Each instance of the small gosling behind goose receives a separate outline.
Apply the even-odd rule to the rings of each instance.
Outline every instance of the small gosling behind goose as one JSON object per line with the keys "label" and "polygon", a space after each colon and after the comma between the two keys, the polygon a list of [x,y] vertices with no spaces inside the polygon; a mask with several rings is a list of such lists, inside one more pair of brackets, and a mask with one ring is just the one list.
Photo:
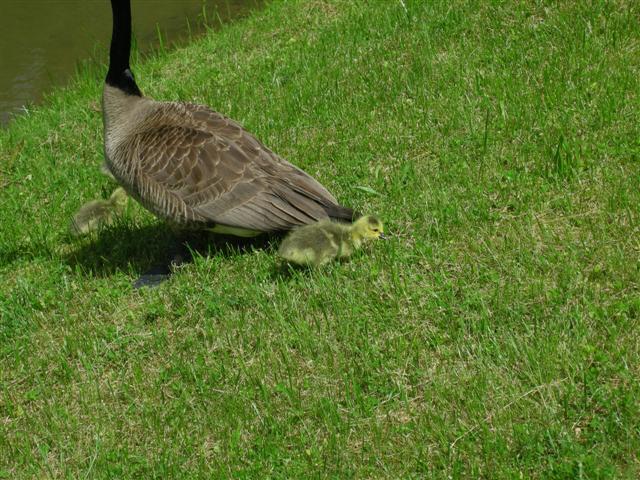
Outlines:
{"label": "small gosling behind goose", "polygon": [[127,204],[129,198],[124,188],[118,187],[111,195],[109,199],[105,200],[94,200],[84,204],[73,217],[69,227],[71,232],[75,236],[84,235],[104,225],[108,225],[112,223],[116,215],[121,214]]}
{"label": "small gosling behind goose", "polygon": [[349,257],[365,243],[378,238],[384,239],[384,228],[382,223],[376,216],[363,216],[350,225],[327,220],[322,221],[295,229],[282,241],[277,255],[288,263],[303,266],[311,266],[316,267],[321,266],[336,258],[340,259]]}

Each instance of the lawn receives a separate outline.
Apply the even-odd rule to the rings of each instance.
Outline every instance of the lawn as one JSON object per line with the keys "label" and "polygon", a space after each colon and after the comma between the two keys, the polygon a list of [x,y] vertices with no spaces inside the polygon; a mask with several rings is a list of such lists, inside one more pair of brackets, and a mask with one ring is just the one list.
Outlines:
{"label": "lawn", "polygon": [[86,200],[107,196],[116,186],[98,170],[103,158],[100,96],[105,67],[85,65],[69,88],[58,91],[0,132],[0,478],[561,478],[570,479],[639,478],[640,464],[640,4],[632,1],[498,2],[304,0],[274,2],[245,19],[206,34],[185,47],[135,60],[133,67],[142,91],[154,98],[202,102],[239,121],[275,151],[315,176],[344,204],[382,217],[392,237],[342,263],[285,276],[274,267],[278,237],[241,242],[201,237],[195,259],[158,288],[133,290],[135,278],[164,256],[173,239],[170,229],[135,204],[118,223],[89,238],[73,239],[67,234],[70,217]]}

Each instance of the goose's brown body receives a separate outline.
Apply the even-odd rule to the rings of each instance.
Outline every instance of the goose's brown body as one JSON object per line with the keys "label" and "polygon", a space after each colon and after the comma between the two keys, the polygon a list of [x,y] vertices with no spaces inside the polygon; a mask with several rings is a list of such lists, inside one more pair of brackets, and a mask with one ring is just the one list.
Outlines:
{"label": "goose's brown body", "polygon": [[130,95],[106,83],[103,96],[106,159],[109,169],[126,191],[154,214],[184,228],[209,228],[220,225],[258,233],[288,230],[296,226],[312,223],[329,217],[350,219],[352,210],[338,205],[334,197],[318,182],[306,173],[272,152],[236,122],[204,106],[184,103],[158,102],[142,96]]}
{"label": "goose's brown body", "polygon": [[239,235],[251,235],[263,232],[282,231],[328,218],[351,220],[352,210],[338,205],[334,197],[312,177],[275,154],[237,123],[205,106],[183,103],[155,101],[143,96],[129,67],[131,32],[131,17],[130,0],[111,0],[113,19],[109,69],[106,75],[103,98],[105,152],[107,166],[126,191],[154,214],[179,226],[189,228],[209,228]]}

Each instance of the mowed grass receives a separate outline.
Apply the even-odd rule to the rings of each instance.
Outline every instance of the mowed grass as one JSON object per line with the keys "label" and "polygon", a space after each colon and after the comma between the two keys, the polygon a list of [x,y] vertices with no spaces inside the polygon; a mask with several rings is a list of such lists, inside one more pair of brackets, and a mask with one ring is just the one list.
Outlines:
{"label": "mowed grass", "polygon": [[315,271],[281,275],[274,269],[277,238],[241,243],[206,237],[194,261],[156,290],[132,290],[132,281],[165,254],[172,238],[169,229],[134,204],[121,222],[92,238],[75,240],[66,235],[69,218],[85,200],[108,195],[115,186],[98,171],[102,158],[102,122],[98,107],[104,69],[86,69],[69,89],[58,92],[0,133],[0,478],[637,478],[640,473],[640,222],[640,5],[636,2],[465,2],[309,0],[275,3],[182,49],[133,64],[141,89],[154,98],[203,102],[241,122],[278,153],[313,174],[345,204],[382,217],[393,237],[348,261]]}

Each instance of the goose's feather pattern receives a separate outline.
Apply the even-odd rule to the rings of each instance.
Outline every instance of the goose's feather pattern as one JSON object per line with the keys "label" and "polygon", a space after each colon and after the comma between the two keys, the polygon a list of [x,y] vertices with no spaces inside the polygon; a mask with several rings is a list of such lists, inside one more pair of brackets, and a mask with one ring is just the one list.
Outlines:
{"label": "goose's feather pattern", "polygon": [[112,152],[109,161],[111,170],[132,195],[156,215],[183,226],[196,227],[219,224],[265,232],[284,230],[318,221],[329,217],[351,219],[352,210],[338,205],[334,197],[319,183],[305,172],[276,155],[236,122],[201,105],[153,102],[155,106]]}

